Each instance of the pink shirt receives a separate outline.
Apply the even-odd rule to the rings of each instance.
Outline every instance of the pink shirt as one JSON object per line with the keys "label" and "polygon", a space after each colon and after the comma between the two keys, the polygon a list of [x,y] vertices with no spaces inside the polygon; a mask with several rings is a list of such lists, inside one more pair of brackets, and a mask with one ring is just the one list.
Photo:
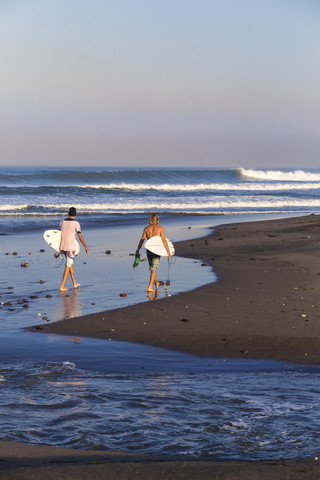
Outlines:
{"label": "pink shirt", "polygon": [[80,224],[75,220],[71,220],[67,219],[60,222],[61,237],[60,246],[60,250],[67,251],[71,251],[71,252],[75,251],[76,246],[75,241],[75,236],[76,232],[81,233],[81,229]]}

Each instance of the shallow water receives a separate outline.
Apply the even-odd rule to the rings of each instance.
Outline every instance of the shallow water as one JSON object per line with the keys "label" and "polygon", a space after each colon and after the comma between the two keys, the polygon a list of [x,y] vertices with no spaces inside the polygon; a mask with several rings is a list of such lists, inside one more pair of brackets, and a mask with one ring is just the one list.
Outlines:
{"label": "shallow water", "polygon": [[25,333],[20,335],[15,355],[8,346],[1,354],[0,385],[1,439],[21,441],[37,444],[56,445],[87,449],[92,448],[143,453],[209,455],[218,459],[266,459],[316,456],[320,446],[318,427],[320,418],[320,367],[302,367],[283,362],[202,358],[143,346],[98,340],[70,338]]}
{"label": "shallow water", "polygon": [[[75,261],[76,280],[82,284],[78,290],[72,290],[70,278],[65,285],[71,290],[62,295],[58,292],[65,264],[59,259],[54,261],[54,252],[44,241],[41,233],[24,233],[24,235],[10,235],[1,237],[1,268],[3,273],[0,279],[0,303],[10,303],[10,305],[0,307],[0,325],[7,329],[52,321],[134,304],[150,300],[146,291],[149,274],[147,261],[142,261],[137,268],[133,269],[134,258],[131,254],[135,251],[143,229],[142,225],[103,229],[92,229],[84,232],[85,239],[90,249],[90,254],[86,255],[82,249]],[[202,262],[174,256],[174,263],[169,267],[165,257],[159,262],[158,279],[165,282],[170,281],[170,286],[160,288],[158,298],[178,293],[214,281],[216,277],[211,267],[201,267]],[[191,231],[184,225],[168,227],[168,236],[175,241],[191,236]],[[197,234],[204,235],[209,231],[204,227],[196,227]],[[141,248],[141,258],[146,260],[145,249]],[[127,297],[120,297],[120,293],[126,293]],[[20,267],[24,263],[28,263],[28,267]],[[111,250],[111,255],[106,254],[106,250]],[[15,251],[19,255],[12,255]]]}

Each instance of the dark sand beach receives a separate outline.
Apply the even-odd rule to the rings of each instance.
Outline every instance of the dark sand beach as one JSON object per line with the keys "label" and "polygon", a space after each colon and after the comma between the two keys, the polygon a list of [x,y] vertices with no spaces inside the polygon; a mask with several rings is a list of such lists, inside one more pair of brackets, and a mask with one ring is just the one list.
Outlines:
{"label": "dark sand beach", "polygon": [[0,442],[0,480],[88,480],[97,479],[120,480],[163,480],[237,480],[241,479],[250,480],[309,480],[318,479],[320,475],[320,463],[315,460],[286,460],[259,462],[239,462],[235,461],[219,462],[208,459],[194,460],[189,457],[169,457],[146,455],[139,455],[100,451],[83,451],[65,448],[28,445],[14,442]]}
{"label": "dark sand beach", "polygon": [[[219,357],[243,357],[259,359],[279,359],[297,363],[320,364],[320,327],[319,304],[320,275],[319,256],[320,234],[319,216],[312,215],[305,217],[299,217],[220,226],[208,237],[176,244],[177,255],[203,260],[204,268],[213,267],[218,276],[218,281],[186,293],[121,309],[107,311],[32,328],[40,332],[101,338],[148,344],[200,355]],[[13,479],[62,478],[158,479],[239,479],[314,479],[320,477],[320,467],[317,459],[305,459],[258,462],[216,462],[207,458],[193,459],[186,457],[164,457],[66,449],[19,444],[11,442],[0,442],[0,478]]]}
{"label": "dark sand beach", "polygon": [[213,267],[218,277],[218,281],[181,294],[124,308],[106,311],[41,326],[40,332],[100,338],[140,343],[162,347],[199,355],[219,357],[240,357],[284,360],[297,363],[320,364],[320,317],[319,313],[320,267],[319,261],[320,233],[319,216],[312,216],[243,223],[220,226],[208,237],[177,243],[176,250],[178,255],[202,260],[205,268]]}

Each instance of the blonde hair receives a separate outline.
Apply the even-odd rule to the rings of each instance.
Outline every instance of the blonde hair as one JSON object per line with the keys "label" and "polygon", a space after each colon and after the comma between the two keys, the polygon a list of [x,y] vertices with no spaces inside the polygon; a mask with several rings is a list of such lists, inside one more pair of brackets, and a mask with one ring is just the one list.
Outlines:
{"label": "blonde hair", "polygon": [[149,216],[149,224],[152,225],[158,225],[159,223],[159,215],[156,213],[151,213]]}

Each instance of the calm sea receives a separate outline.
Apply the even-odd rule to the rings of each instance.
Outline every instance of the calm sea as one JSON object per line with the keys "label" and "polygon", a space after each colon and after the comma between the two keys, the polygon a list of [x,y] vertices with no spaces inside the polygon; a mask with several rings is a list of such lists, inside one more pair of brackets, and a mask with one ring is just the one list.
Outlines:
{"label": "calm sea", "polygon": [[[318,456],[320,447],[319,427],[320,417],[320,369],[276,362],[203,358],[143,346],[103,340],[59,337],[21,331],[22,327],[86,313],[149,300],[143,295],[147,273],[143,264],[133,271],[128,251],[133,250],[150,211],[158,211],[171,239],[177,240],[205,233],[204,228],[226,222],[315,213],[320,211],[320,170],[178,169],[149,169],[8,167],[0,169],[0,240],[1,244],[0,313],[0,439],[22,441],[27,443],[148,453],[209,455],[217,459],[264,459]],[[39,252],[44,247],[41,231],[55,227],[71,205],[76,206],[91,252],[88,258],[78,259],[77,272],[84,280],[84,288],[61,297],[57,290],[62,272],[52,266],[52,252]],[[171,286],[163,295],[174,294],[214,280],[213,272],[198,262],[178,257],[170,272]],[[125,288],[129,297],[120,300],[118,292]],[[21,261],[29,261],[29,268],[21,269]],[[105,256],[106,248],[111,248],[113,255]],[[28,299],[29,309],[23,307],[24,299]],[[168,273],[162,261],[164,279]],[[16,249],[18,256],[10,255]]]}

